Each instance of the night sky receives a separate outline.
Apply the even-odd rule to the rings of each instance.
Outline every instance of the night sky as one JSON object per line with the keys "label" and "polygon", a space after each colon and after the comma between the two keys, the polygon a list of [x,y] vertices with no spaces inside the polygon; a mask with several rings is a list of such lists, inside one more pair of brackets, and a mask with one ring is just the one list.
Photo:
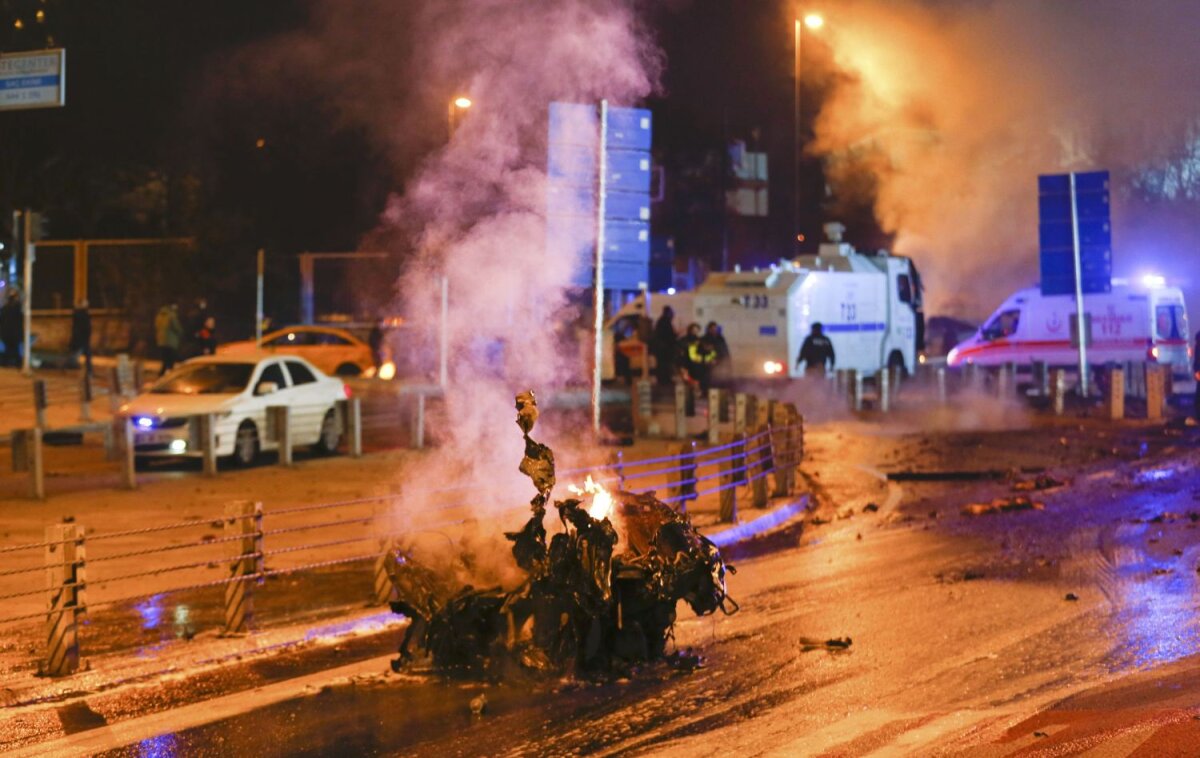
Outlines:
{"label": "night sky", "polygon": [[[68,104],[64,109],[5,113],[0,120],[0,138],[7,148],[0,159],[0,206],[43,208],[51,217],[56,238],[194,234],[211,246],[289,251],[354,248],[372,226],[388,192],[400,186],[421,156],[419,147],[399,160],[381,161],[360,131],[337,120],[318,90],[286,84],[272,92],[249,95],[228,80],[228,58],[256,43],[306,26],[309,4],[295,0],[246,3],[229,0],[195,3],[124,0],[108,3],[13,1],[0,3],[4,50],[34,49],[47,43],[68,48]],[[723,142],[736,138],[772,153],[771,219],[731,222],[729,244],[755,249],[766,262],[791,239],[791,68],[790,27],[784,4],[701,0],[678,8],[656,6],[649,17],[668,60],[661,94],[647,104],[655,110],[655,157],[667,168],[667,202],[655,207],[655,233],[676,236],[678,250],[718,263],[722,244],[721,191]],[[814,236],[823,186],[818,163],[807,161],[805,188],[813,213],[804,222]],[[426,120],[434,130],[441,124],[439,110]],[[45,11],[44,23],[31,20],[38,9]]]}

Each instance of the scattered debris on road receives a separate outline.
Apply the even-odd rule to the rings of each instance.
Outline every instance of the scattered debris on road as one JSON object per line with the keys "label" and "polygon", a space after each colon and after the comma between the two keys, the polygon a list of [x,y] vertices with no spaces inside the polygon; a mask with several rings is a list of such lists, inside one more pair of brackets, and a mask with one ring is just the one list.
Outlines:
{"label": "scattered debris on road", "polygon": [[799,641],[801,648],[801,652],[809,652],[815,650],[823,649],[832,652],[842,652],[848,650],[852,644],[852,639],[848,637],[833,638],[824,640],[815,638],[801,637]]}
{"label": "scattered debris on road", "polygon": [[[665,648],[673,636],[677,601],[684,600],[699,617],[718,611],[734,614],[739,608],[726,592],[726,566],[717,547],[693,527],[686,513],[680,513],[648,494],[609,492],[589,478],[584,489],[570,488],[578,496],[554,502],[563,529],[548,540],[543,522],[555,481],[554,452],[529,436],[539,414],[532,391],[517,395],[518,424],[524,433],[525,449],[519,470],[530,478],[538,492],[530,503],[532,514],[520,531],[505,533],[514,561],[527,578],[515,589],[452,587],[400,548],[389,554],[384,565],[393,586],[392,610],[413,618],[392,668],[397,669],[413,656],[412,644],[430,653],[434,667],[444,672],[499,676],[513,671],[552,676],[566,670],[597,678],[627,675],[636,664],[669,657]],[[700,665],[700,657],[676,653],[672,662],[688,669]],[[625,542],[622,552],[614,552],[619,541]]]}
{"label": "scattered debris on road", "polygon": [[1018,479],[1012,483],[1012,490],[1017,492],[1040,491],[1052,489],[1068,485],[1070,484],[1070,480],[1060,480],[1048,474],[1043,474],[1038,475],[1031,479]]}
{"label": "scattered debris on road", "polygon": [[1067,601],[1079,601],[1079,596],[1072,592],[1066,594],[1064,599]]}
{"label": "scattered debris on road", "polygon": [[972,503],[962,506],[961,514],[972,516],[988,515],[1005,512],[1028,510],[1044,510],[1044,503],[1033,501],[1027,496],[1020,495],[1011,497],[994,499],[989,503]]}

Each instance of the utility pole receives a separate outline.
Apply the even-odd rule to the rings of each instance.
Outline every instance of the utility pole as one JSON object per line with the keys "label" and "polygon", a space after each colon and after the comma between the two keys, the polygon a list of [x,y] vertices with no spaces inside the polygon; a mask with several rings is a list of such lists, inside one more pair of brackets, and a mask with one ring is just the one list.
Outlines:
{"label": "utility pole", "polygon": [[24,255],[22,285],[23,343],[24,347],[22,362],[22,373],[27,376],[32,374],[31,351],[31,315],[33,288],[33,266],[35,255],[35,245],[33,240],[34,226],[35,221],[31,209],[25,208],[23,215],[23,243]]}
{"label": "utility pole", "polygon": [[594,325],[595,335],[593,355],[592,402],[593,430],[598,435],[601,429],[602,363],[605,312],[604,307],[604,274],[603,270],[605,241],[604,234],[604,223],[606,215],[607,165],[607,138],[608,104],[607,100],[600,100],[600,132],[598,162],[597,223],[594,270],[595,274],[594,307]]}

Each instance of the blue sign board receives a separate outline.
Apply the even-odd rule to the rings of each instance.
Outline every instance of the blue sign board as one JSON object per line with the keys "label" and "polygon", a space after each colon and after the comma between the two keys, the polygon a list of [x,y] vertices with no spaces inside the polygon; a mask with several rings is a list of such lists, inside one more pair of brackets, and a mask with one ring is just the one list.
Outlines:
{"label": "blue sign board", "polygon": [[[1041,288],[1043,295],[1073,294],[1075,290],[1075,226],[1072,212],[1071,174],[1039,175],[1039,233]],[[1084,293],[1111,292],[1112,252],[1109,181],[1109,172],[1075,173],[1075,203],[1079,235],[1080,281]]]}
{"label": "blue sign board", "polygon": [[[646,109],[608,108],[605,153],[604,285],[605,289],[632,290],[649,283],[650,251],[649,233],[651,165],[651,113]],[[550,254],[570,256],[577,261],[574,285],[593,286],[597,215],[599,118],[596,106],[555,102],[550,104],[549,127],[547,218],[547,244]]]}

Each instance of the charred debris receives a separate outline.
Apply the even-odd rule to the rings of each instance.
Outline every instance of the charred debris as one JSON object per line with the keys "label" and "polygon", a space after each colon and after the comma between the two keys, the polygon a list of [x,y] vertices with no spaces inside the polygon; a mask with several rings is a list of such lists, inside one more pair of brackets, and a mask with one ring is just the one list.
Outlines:
{"label": "charred debris", "polygon": [[[588,487],[592,503],[573,497],[552,502],[563,529],[548,539],[544,521],[555,481],[554,451],[530,437],[539,413],[532,391],[516,396],[517,419],[526,443],[519,470],[530,478],[536,490],[529,519],[519,531],[506,533],[514,560],[526,577],[517,589],[456,587],[401,549],[390,552],[385,565],[393,586],[391,609],[412,619],[393,667],[398,669],[417,654],[427,652],[435,669],[446,673],[490,677],[519,673],[553,675],[572,673],[592,679],[623,675],[643,663],[665,659],[686,668],[699,664],[699,657],[666,650],[673,637],[677,601],[682,600],[699,616],[737,612],[738,605],[727,595],[725,578],[734,568],[725,564],[717,547],[694,528],[688,517],[651,496]],[[623,543],[614,520],[622,526]]]}

